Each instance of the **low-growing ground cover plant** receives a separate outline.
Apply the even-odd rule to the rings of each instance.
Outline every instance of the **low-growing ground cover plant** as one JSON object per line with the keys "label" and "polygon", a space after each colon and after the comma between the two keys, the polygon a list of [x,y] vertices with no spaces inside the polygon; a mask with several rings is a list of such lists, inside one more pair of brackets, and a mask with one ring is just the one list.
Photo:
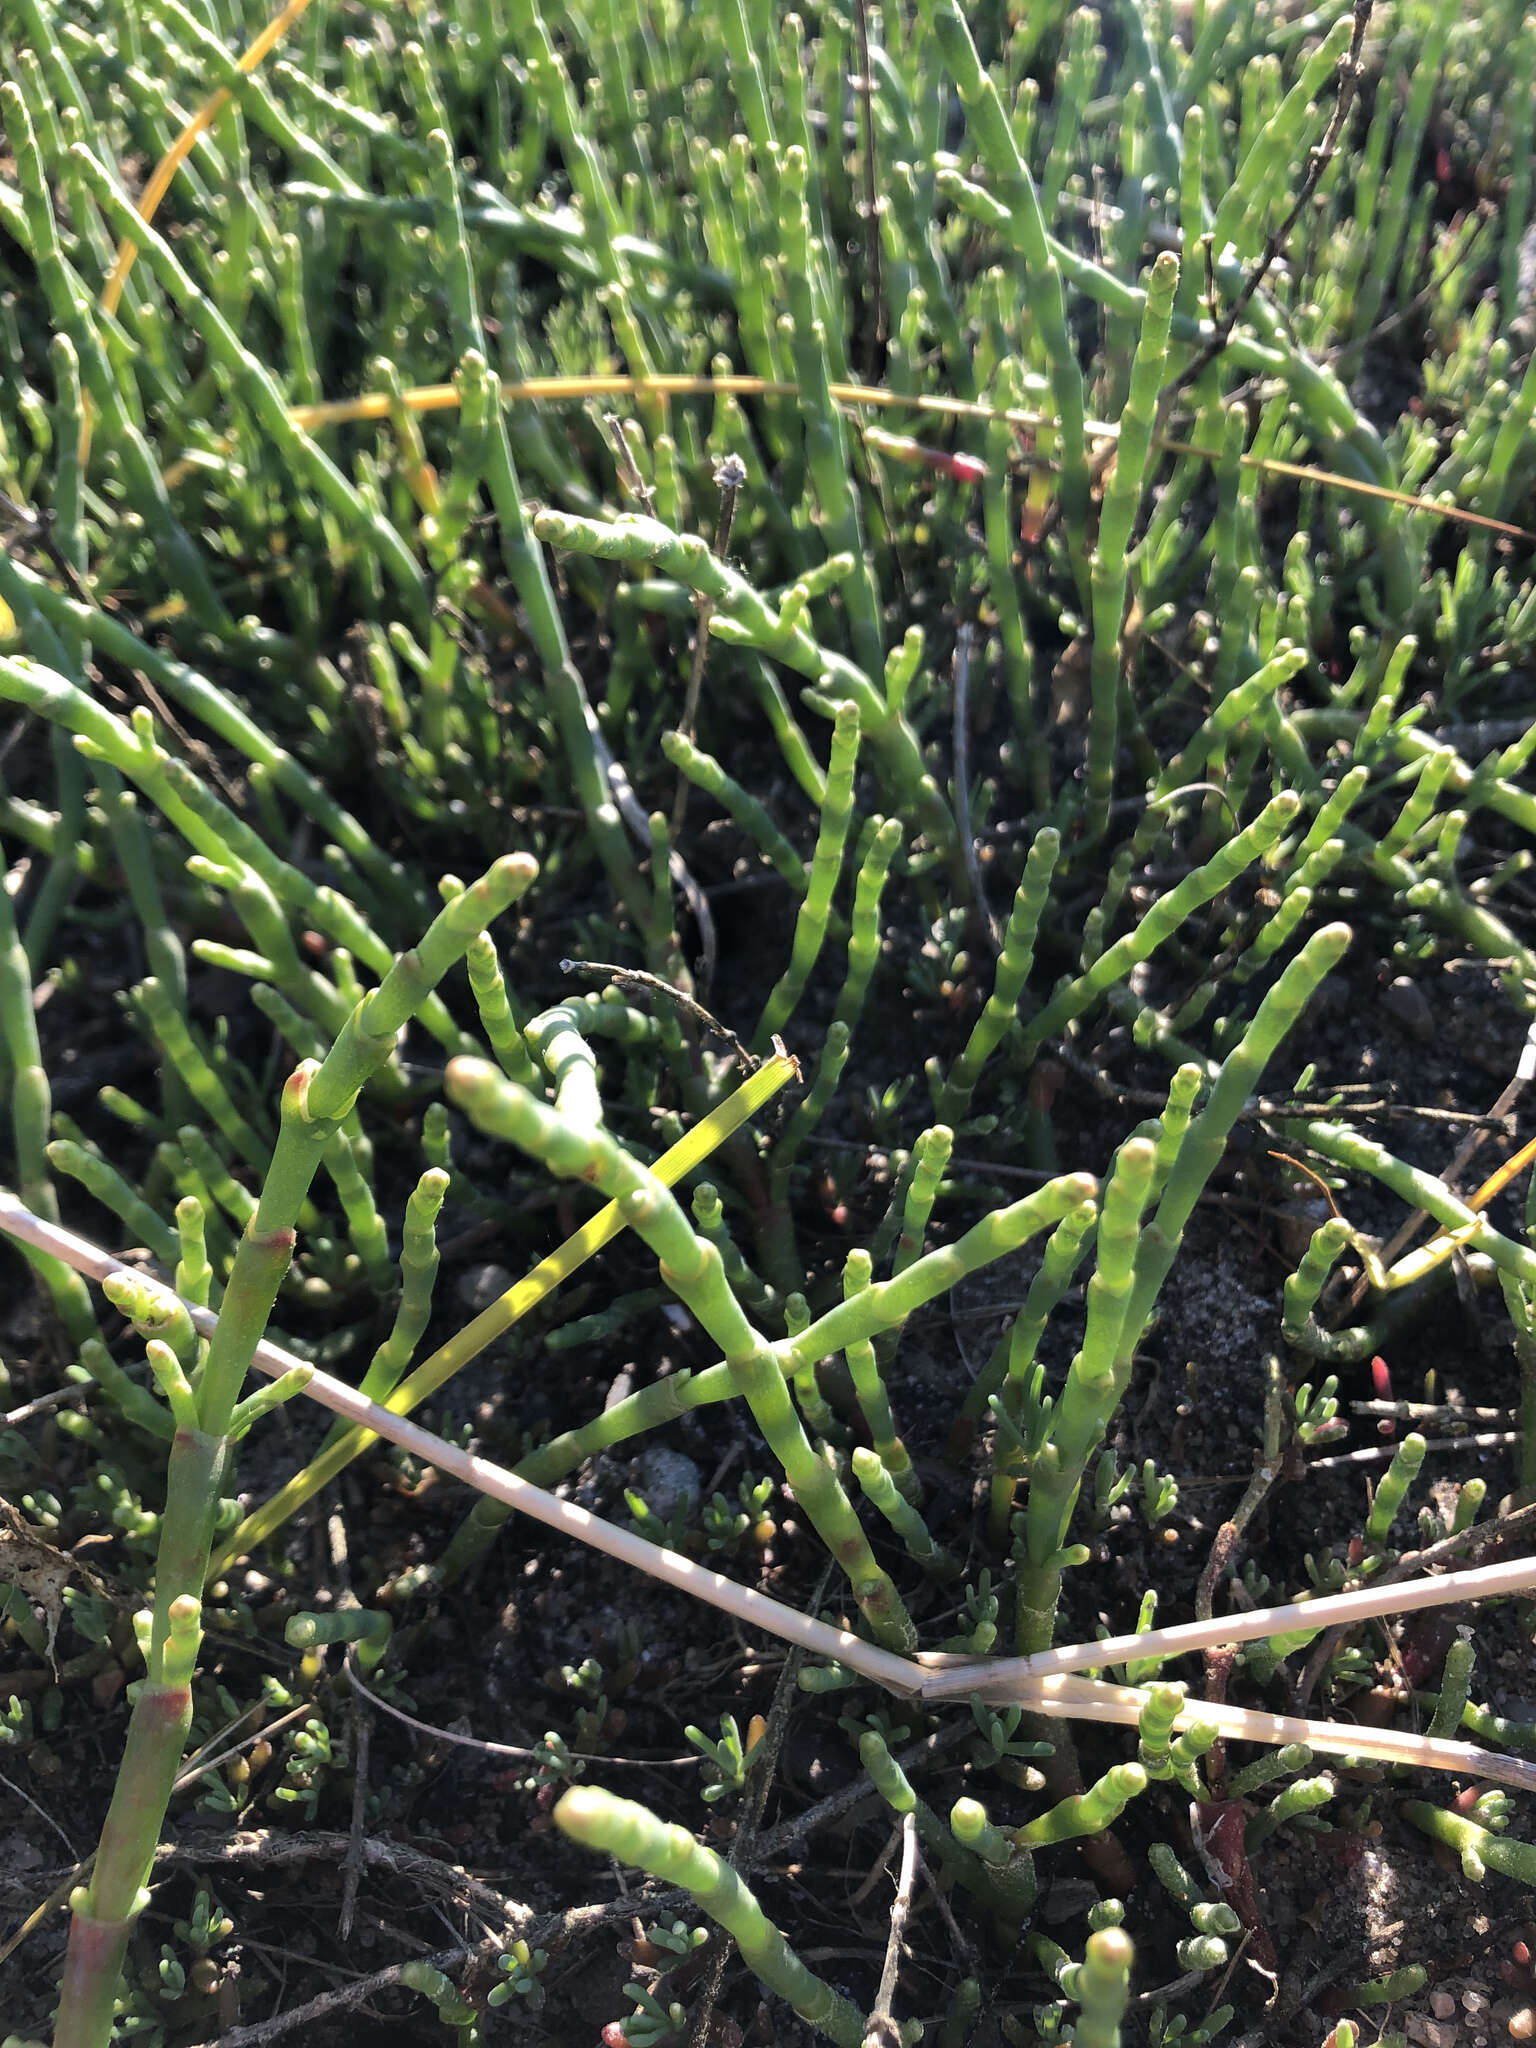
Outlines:
{"label": "low-growing ground cover plant", "polygon": [[[18,3],[6,24],[0,700],[0,1019],[13,1185],[26,1210],[130,1255],[99,1291],[45,1250],[6,1322],[1,1729],[17,1826],[58,1828],[67,1771],[83,1799],[6,1895],[3,2017],[18,2041],[367,2039],[386,2014],[471,2039],[535,2025],[555,2038],[1063,2041],[1353,2038],[1469,1954],[1396,1907],[1414,1884],[1522,1982],[1467,1883],[1518,1904],[1534,1873],[1521,1794],[1377,1760],[1389,1732],[1529,1751],[1524,1608],[1204,1636],[1198,1665],[1152,1631],[1521,1553],[1536,1455],[1536,1257],[1520,1114],[1531,1067],[1532,640],[1530,195],[1536,36],[1521,7],[971,9],[507,7],[288,9]],[[846,1656],[748,1654],[683,1600],[508,1526],[509,1501],[434,1477],[443,1439],[845,1632]],[[1045,1696],[881,1692],[878,1657],[1032,1658],[1100,1632],[1133,1730],[1096,1732],[1093,1678]],[[1240,1746],[1235,1709],[1362,1724],[1356,1754]],[[361,1419],[311,1424],[311,1370],[436,1428],[391,1452]],[[270,1880],[341,1866],[323,1955]],[[1366,1876],[1328,1955],[1308,1943],[1302,1906]],[[593,1849],[656,1880],[617,1899]],[[301,1363],[246,1384],[264,1340]]]}

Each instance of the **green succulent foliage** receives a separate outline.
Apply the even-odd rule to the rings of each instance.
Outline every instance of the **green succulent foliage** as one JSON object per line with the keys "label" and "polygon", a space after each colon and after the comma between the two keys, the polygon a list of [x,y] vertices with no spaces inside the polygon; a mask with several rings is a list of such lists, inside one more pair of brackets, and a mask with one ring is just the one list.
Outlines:
{"label": "green succulent foliage", "polygon": [[[1048,1651],[1096,1554],[1135,1523],[1169,1537],[1181,1483],[1134,1441],[1135,1373],[1193,1217],[1241,1131],[1322,1175],[1332,1202],[1284,1283],[1280,1334],[1298,1374],[1277,1456],[1302,1461],[1347,1433],[1339,1388],[1433,1271],[1381,1273],[1352,1213],[1363,1182],[1430,1217],[1501,1291],[1521,1379],[1520,1483],[1536,1481],[1536,1216],[1476,1211],[1302,1079],[1276,1102],[1275,1062],[1356,937],[1411,976],[1480,961],[1523,1029],[1536,970],[1525,913],[1536,723],[1507,711],[1536,654],[1529,269],[1536,28],[1521,9],[1380,0],[1355,95],[1349,13],[973,8],[941,0],[883,14],[459,0],[437,15],[317,9],[247,77],[248,6],[21,1],[3,30],[0,330],[0,700],[28,737],[0,792],[0,1069],[7,1179],[40,1217],[88,1201],[220,1328],[204,1338],[162,1281],[136,1271],[106,1290],[130,1340],[66,1266],[35,1264],[64,1355],[44,1459],[31,1418],[0,1433],[0,1481],[49,1545],[101,1539],[143,1612],[127,1758],[63,1974],[61,2048],[158,2040],[227,1920],[205,1891],[159,1954],[136,1927],[178,1764],[244,1705],[215,1696],[206,1628],[259,1640],[240,1574],[240,1455],[322,1364],[393,1396],[438,1313],[439,1221],[545,1256],[511,1176],[615,1203],[643,1279],[540,1326],[560,1372],[667,1327],[686,1361],[518,1437],[520,1474],[550,1487],[714,1405],[751,1437],[747,1477],[667,1513],[624,1495],[641,1535],[742,1575],[785,1526],[830,1566],[828,1611],[891,1650]],[[1124,1667],[1148,1691],[1131,1754],[1048,1807],[1017,1708],[972,1705],[965,1767],[987,1785],[935,1812],[909,1723],[857,1696],[844,1720],[876,1791],[986,1922],[1018,1930],[1036,1897],[1034,1858],[1207,1784],[1212,1745],[1153,1656]],[[679,1883],[813,2028],[862,2043],[867,2015],[792,1952],[737,1871],[651,1814],[578,1786],[622,1683],[610,1652],[559,1669],[574,1726],[542,1738],[521,1783],[578,1840]],[[988,1497],[974,1575],[916,1365],[918,1319],[1009,1259],[1027,1272],[1003,1338],[942,1421]],[[332,1642],[366,1675],[420,1653],[423,1609],[484,1563],[507,1516],[482,1503],[374,1607],[290,1608],[288,1642],[311,1675]],[[1426,1505],[1426,1437],[1405,1434],[1351,1529],[1305,1559],[1309,1585],[1337,1591],[1474,1522],[1480,1482]],[[349,1769],[330,1678],[267,1685],[275,1710],[305,1704],[265,1788],[204,1774],[204,1808],[313,1822]],[[1131,2001],[1133,1907],[1097,1908],[1080,1958],[1040,1941],[1040,2037],[1113,2048]],[[56,1053],[124,921],[111,999],[148,1076],[64,1113]],[[1079,1172],[1054,1098],[1111,1041],[1167,1076]],[[0,1627],[31,1664],[132,1654],[111,1602],[75,1582],[60,1620],[6,1581]],[[701,1131],[780,1036],[804,1062],[799,1094],[668,1184],[651,1145]],[[1295,1751],[1228,1774],[1255,1852],[1276,1829],[1319,1827],[1334,1784]],[[1463,1813],[1402,1809],[1464,1864],[1532,1881],[1501,1794]],[[215,87],[230,93],[148,221],[124,182]],[[1471,1702],[1471,1645],[1446,1658],[1432,1729],[1531,1747],[1531,1731]],[[1362,365],[1404,333],[1421,338],[1422,400],[1384,430]],[[725,886],[772,905],[751,982],[712,973]],[[752,1756],[732,1716],[689,1733],[712,1805],[740,1795]],[[1180,1891],[1179,1970],[1226,1966],[1231,1913]],[[37,1755],[67,1703],[52,1684],[0,1714],[0,1745]],[[489,2002],[538,2012],[544,1952],[513,1944]],[[418,1958],[400,1979],[471,2037],[480,2018],[450,1978]],[[1248,1648],[1235,1682],[1259,1690],[1315,1640],[1305,1629]],[[1384,1284],[1353,1328],[1330,1314],[1346,1254]],[[615,416],[500,386],[598,375]],[[633,1985],[635,2048],[679,2033],[683,2008]],[[1420,176],[1440,161],[1503,194],[1487,220]],[[1320,1677],[1333,1700],[1373,1681],[1374,1654],[1349,1641]],[[1228,2023],[1156,2007],[1152,2041],[1203,2045]],[[246,1390],[265,1333],[309,1363]],[[609,986],[555,985],[552,931]],[[1288,1597],[1253,1565],[1233,1582],[1255,1602]],[[846,397],[878,369],[890,419]],[[802,1690],[852,1689],[848,1670],[820,1667]],[[745,378],[660,393],[658,374]],[[118,300],[114,246],[139,250]]]}
{"label": "green succulent foliage", "polygon": [[634,2001],[634,2010],[621,2022],[622,2037],[633,2048],[656,2048],[656,2044],[683,2035],[687,2022],[686,2007],[675,2001],[664,2007],[652,1993],[638,1983],[624,1985],[624,1996]]}
{"label": "green succulent foliage", "polygon": [[11,1694],[0,1720],[0,1743],[7,1747],[24,1748],[32,1738],[33,1721],[30,1703]]}
{"label": "green succulent foliage", "polygon": [[585,1770],[584,1760],[571,1752],[563,1737],[557,1731],[548,1731],[534,1747],[532,1768],[522,1782],[525,1790],[538,1792],[547,1788],[574,1782]]}
{"label": "green succulent foliage", "polygon": [[498,1981],[487,1995],[487,2005],[496,2009],[515,1999],[523,2001],[523,2009],[530,2013],[540,2012],[546,2002],[546,1994],[538,1979],[550,1960],[544,1949],[530,1949],[527,1942],[519,1940],[497,1959]]}
{"label": "green succulent foliage", "polygon": [[234,1923],[207,1888],[200,1885],[195,1892],[191,1915],[188,1920],[175,1922],[174,1931],[178,1938],[198,1956],[206,1955],[212,1948],[229,1939],[234,1932]]}
{"label": "green succulent foliage", "polygon": [[287,1738],[283,1781],[273,1789],[272,1799],[297,1809],[306,1821],[313,1821],[331,1770],[347,1765],[344,1745],[334,1743],[329,1726],[320,1717],[311,1717]]}
{"label": "green succulent foliage", "polygon": [[746,1746],[734,1716],[725,1713],[720,1720],[720,1739],[716,1742],[692,1724],[684,1729],[685,1738],[710,1764],[713,1775],[712,1782],[704,1784],[700,1797],[710,1805],[743,1790],[756,1746]]}

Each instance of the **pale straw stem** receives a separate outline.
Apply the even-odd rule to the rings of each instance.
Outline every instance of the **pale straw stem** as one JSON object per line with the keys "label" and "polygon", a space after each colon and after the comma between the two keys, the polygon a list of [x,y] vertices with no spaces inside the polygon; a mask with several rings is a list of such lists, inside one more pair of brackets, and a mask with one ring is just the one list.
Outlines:
{"label": "pale straw stem", "polygon": [[[1050,1716],[1135,1724],[1149,1696],[1143,1689],[1113,1685],[1069,1674],[1133,1659],[1171,1655],[1306,1629],[1313,1630],[1481,1597],[1521,1593],[1536,1587],[1536,1560],[1522,1559],[1135,1634],[1057,1647],[1028,1659],[904,1658],[614,1526],[487,1460],[450,1443],[318,1370],[302,1392],[344,1419],[384,1437],[480,1492],[773,1636],[845,1666],[897,1694],[934,1702],[973,1694]],[[1179,1716],[1174,1726],[1213,1722],[1225,1737],[1281,1746],[1302,1741],[1316,1750],[1457,1773],[1536,1791],[1536,1764],[1468,1744],[1396,1730],[1286,1716],[1195,1700]],[[0,1230],[54,1256],[96,1281],[136,1270],[66,1229],[35,1216],[8,1191],[0,1188]],[[263,1339],[252,1360],[259,1371],[276,1379],[304,1362]],[[193,1324],[210,1335],[219,1320],[211,1310],[187,1302]]]}

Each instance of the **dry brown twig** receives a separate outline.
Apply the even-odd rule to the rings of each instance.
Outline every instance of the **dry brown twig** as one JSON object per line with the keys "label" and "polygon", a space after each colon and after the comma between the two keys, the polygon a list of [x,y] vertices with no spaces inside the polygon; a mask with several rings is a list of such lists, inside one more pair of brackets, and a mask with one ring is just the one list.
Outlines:
{"label": "dry brown twig", "polygon": [[[804,1651],[840,1663],[900,1697],[932,1702],[976,1696],[995,1703],[1023,1705],[1040,1716],[1136,1724],[1148,1697],[1144,1690],[1081,1677],[1079,1673],[1150,1656],[1171,1657],[1296,1631],[1325,1629],[1445,1604],[1536,1591],[1536,1559],[1523,1558],[1388,1586],[1376,1582],[1349,1592],[1087,1643],[1060,1645],[1033,1657],[993,1659],[927,1654],[910,1659],[886,1650],[630,1533],[437,1436],[317,1370],[302,1391],[333,1413],[394,1442],[478,1491]],[[1476,1776],[1528,1790],[1536,1789],[1536,1762],[1441,1738],[1193,1700],[1174,1724],[1214,1723],[1223,1737],[1276,1746],[1303,1741],[1314,1750]],[[31,1213],[8,1191],[0,1190],[0,1229],[99,1281],[123,1269],[119,1259]],[[302,1364],[290,1354],[263,1340],[252,1363],[275,1379]],[[194,1325],[206,1335],[218,1322],[211,1311],[187,1303]]]}
{"label": "dry brown twig", "polygon": [[1160,423],[1178,392],[1195,382],[1226,347],[1241,315],[1262,287],[1308,205],[1336,151],[1353,101],[1361,70],[1360,60],[1375,0],[1354,0],[1351,43],[1339,65],[1334,107],[1322,139],[1309,153],[1307,167],[1292,204],[1244,279],[1228,310],[1217,320],[1212,337],[1159,393],[1158,410]]}
{"label": "dry brown twig", "polygon": [[901,1957],[902,1945],[915,1891],[919,1865],[915,1811],[908,1811],[902,1816],[899,1832],[902,1848],[902,1859],[890,1916],[887,1948],[876,1997],[868,2018],[863,2048],[899,2048],[901,2034],[892,2014]]}
{"label": "dry brown twig", "polygon": [[[1478,1555],[1519,1538],[1536,1535],[1536,1503],[1529,1503],[1487,1523],[1474,1525],[1419,1553],[1409,1553],[1376,1576],[1374,1583],[1385,1590],[1411,1574],[1461,1558],[1468,1550]],[[1347,1630],[1341,1626],[1328,1629],[1314,1646],[1293,1691],[1293,1703],[1297,1711],[1301,1711],[1327,1664],[1340,1645]]]}
{"label": "dry brown twig", "polygon": [[[216,1748],[250,1713],[242,1714],[188,1759],[176,1778],[172,1792],[183,1792],[209,1771],[309,1712],[307,1700],[241,1741],[221,1750]],[[0,1947],[1,1966],[54,1911],[64,1906],[76,1885],[87,1878],[95,1863],[94,1852],[72,1865],[58,1883],[24,1919]],[[164,1844],[156,1856],[167,1854]]]}
{"label": "dry brown twig", "polygon": [[[527,1761],[535,1760],[542,1752],[535,1749],[486,1740],[419,1719],[371,1689],[362,1678],[353,1646],[348,1646],[345,1661],[350,1684],[369,1706],[431,1741],[466,1748],[484,1755]],[[604,1766],[652,1769],[698,1768],[702,1760],[697,1753],[686,1756],[666,1758],[603,1757]]]}
{"label": "dry brown twig", "polygon": [[[468,1907],[502,1930],[505,1941],[527,1934],[535,1918],[532,1908],[506,1897],[465,1870],[405,1844],[365,1835],[359,1856],[366,1870],[397,1878],[421,1898],[435,1899],[450,1906]],[[350,1833],[305,1830],[289,1835],[263,1828],[246,1831],[222,1841],[166,1844],[157,1852],[156,1867],[186,1865],[196,1868],[219,1866],[233,1869],[270,1870],[298,1863],[345,1863],[351,1849]]]}
{"label": "dry brown twig", "polygon": [[[220,2048],[262,2048],[293,2031],[365,2005],[382,1991],[402,1986],[403,1973],[412,1966],[408,1962],[395,1964],[331,1991],[324,1992],[304,2004],[247,2027],[224,2032],[220,2037]],[[502,1946],[493,1940],[477,1951],[461,1949],[441,1950],[418,1960],[447,1974],[463,1969],[479,1955],[492,1962]]]}

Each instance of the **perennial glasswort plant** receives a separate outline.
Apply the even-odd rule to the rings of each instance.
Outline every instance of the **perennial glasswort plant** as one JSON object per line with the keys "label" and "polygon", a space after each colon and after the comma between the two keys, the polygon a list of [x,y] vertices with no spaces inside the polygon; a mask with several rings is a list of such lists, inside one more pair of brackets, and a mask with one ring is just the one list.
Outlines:
{"label": "perennial glasswort plant", "polygon": [[[16,1190],[45,1225],[66,1209],[151,1261],[107,1282],[142,1359],[58,1256],[33,1250],[77,1405],[29,1412],[1,1442],[19,1501],[3,1627],[30,1680],[4,1724],[24,1749],[103,1672],[138,1686],[100,1848],[77,1896],[54,2038],[77,2048],[138,2017],[119,1979],[194,1718],[218,1705],[207,1612],[254,1636],[239,1574],[286,1571],[290,1520],[402,1418],[528,1318],[569,1314],[579,1365],[622,1343],[636,1366],[613,1400],[506,1385],[521,1482],[612,1476],[632,1445],[737,1403],[808,1551],[830,1558],[843,1650],[802,1666],[803,1713],[917,1653],[999,1653],[997,1688],[1089,1632],[1131,1457],[1155,1538],[1194,1532],[1167,1439],[1136,1441],[1147,1340],[1208,1251],[1197,1210],[1237,1151],[1284,1153],[1329,1185],[1294,1251],[1275,1348],[1237,1363],[1260,1457],[1194,1591],[1206,1703],[1163,1679],[1190,1637],[1108,1645],[1124,1687],[1064,1674],[991,1710],[930,1664],[906,1739],[844,1700],[850,1754],[936,1874],[1012,1952],[1059,1845],[1134,1832],[1189,1924],[1157,1980],[1210,1988],[1236,1934],[1269,1953],[1250,1860],[1343,1801],[1296,1734],[1281,1766],[1228,1762],[1247,1699],[1369,1682],[1372,1657],[1294,1617],[1253,1639],[1219,1609],[1270,1605],[1259,1563],[1321,1602],[1420,1556],[1461,1565],[1503,1539],[1471,1475],[1403,1522],[1444,1453],[1407,1434],[1375,1488],[1306,1558],[1241,1553],[1339,1421],[1337,1384],[1457,1274],[1492,1285],[1512,1328],[1522,1420],[1536,1413],[1536,1262],[1529,1215],[1494,1221],[1520,1152],[1462,1197],[1427,1124],[1363,1127],[1310,1012],[1373,951],[1410,987],[1448,954],[1484,978],[1514,1081],[1536,967],[1524,895],[1536,729],[1516,687],[1536,626],[1526,514],[1535,387],[1524,276],[1536,31],[1495,0],[1466,17],[1402,0],[1283,22],[1258,8],[961,10],[575,9],[486,0],[411,21],[288,6],[269,33],[238,0],[19,4],[5,32],[4,331],[16,372],[0,406],[0,694],[22,720],[0,792],[0,1010]],[[733,1860],[584,1779],[555,1808],[565,1831],[692,1891],[762,1981],[837,2041],[884,2014],[799,1961]],[[444,1589],[493,1570],[507,1487],[377,1583],[392,1605],[288,1616],[300,1685],[325,1692],[324,1644],[405,1676]],[[361,1345],[367,1399],[265,1499],[237,1499],[233,1444],[305,1375],[242,1394],[267,1328],[329,1367]],[[1033,1930],[1037,2038],[1118,2039],[1142,1925],[1120,1863],[1074,1956]],[[1023,1260],[1027,1288],[985,1364],[936,1405],[917,1399],[914,1319],[1003,1260]],[[449,1230],[515,1245],[531,1271],[424,1357]],[[35,1606],[20,1544],[108,1535],[125,1615]],[[1530,1876],[1504,1811],[1452,1812],[1381,1797],[1481,1872]],[[1523,1739],[1471,1696],[1474,1651],[1414,1665],[1436,1738]],[[106,983],[144,1060],[56,1106]],[[1133,1719],[1137,1736],[1082,1782],[1072,1736],[1003,1725],[1019,1707]],[[596,1188],[609,1202],[551,1254],[507,1189]],[[1385,337],[1412,335],[1423,403],[1403,413],[1370,384]],[[1230,1906],[1166,1860],[1192,1798]],[[493,2001],[430,1962],[405,1982],[466,2027]],[[958,1728],[970,1789],[936,1805],[925,1742]],[[1377,1245],[1386,1194],[1435,1221],[1428,1245]],[[656,1301],[687,1319],[686,1364],[658,1359]],[[597,1765],[551,1730],[535,1783]],[[721,1811],[757,1796],[747,1753],[710,1788]],[[942,2035],[961,2039],[983,1996],[967,1965]],[[595,1303],[557,1293],[607,1243]],[[870,1098],[886,1128],[869,1158],[853,1111]],[[794,1070],[805,1071],[789,1114],[759,1116]]]}

